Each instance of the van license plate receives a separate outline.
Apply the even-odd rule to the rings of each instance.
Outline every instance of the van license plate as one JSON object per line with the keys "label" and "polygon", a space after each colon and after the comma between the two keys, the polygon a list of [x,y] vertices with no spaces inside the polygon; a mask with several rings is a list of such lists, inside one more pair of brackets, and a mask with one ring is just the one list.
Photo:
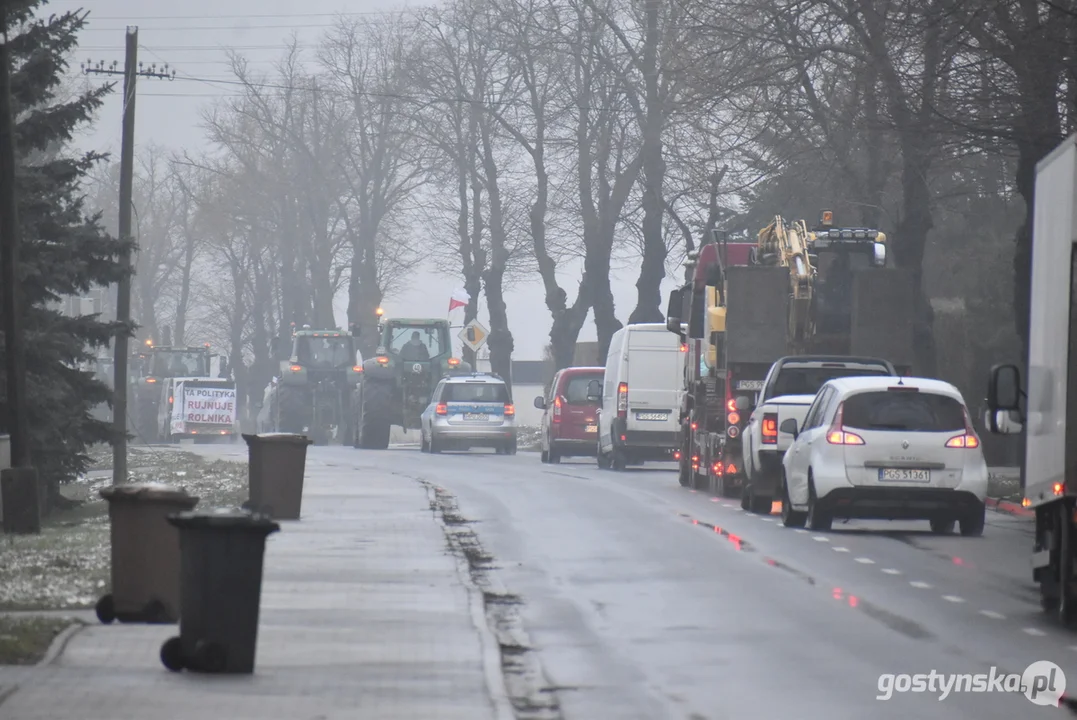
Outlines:
{"label": "van license plate", "polygon": [[930,482],[931,478],[931,474],[930,470],[924,469],[911,469],[879,468],[879,477],[880,481],[917,482]]}
{"label": "van license plate", "polygon": [[655,412],[651,413],[645,412],[636,413],[636,419],[640,421],[665,421],[668,417],[668,413],[659,413]]}
{"label": "van license plate", "polygon": [[597,433],[597,425],[591,424],[593,425],[586,425],[585,430],[588,433]]}
{"label": "van license plate", "polygon": [[466,421],[489,421],[489,415],[482,413],[464,413],[463,418]]}

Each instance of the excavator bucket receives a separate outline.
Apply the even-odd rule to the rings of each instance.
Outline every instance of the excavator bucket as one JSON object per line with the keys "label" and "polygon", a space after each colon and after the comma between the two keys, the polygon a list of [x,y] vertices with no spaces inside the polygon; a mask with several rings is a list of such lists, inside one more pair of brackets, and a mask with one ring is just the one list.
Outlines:
{"label": "excavator bucket", "polygon": [[727,298],[726,335],[728,361],[732,363],[772,363],[775,359],[789,354],[787,339],[789,304],[789,271],[787,267],[733,266],[726,269]]}
{"label": "excavator bucket", "polygon": [[907,270],[887,268],[870,268],[857,271],[854,276],[851,322],[850,353],[858,355],[869,355],[888,359],[896,366],[912,367],[914,363],[913,331],[916,311],[916,290],[913,273]]}

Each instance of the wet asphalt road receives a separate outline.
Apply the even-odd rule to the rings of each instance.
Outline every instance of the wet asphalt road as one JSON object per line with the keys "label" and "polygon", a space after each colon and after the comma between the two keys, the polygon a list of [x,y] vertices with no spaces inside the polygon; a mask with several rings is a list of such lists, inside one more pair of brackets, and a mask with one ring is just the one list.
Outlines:
{"label": "wet asphalt road", "polygon": [[1067,717],[1061,709],[1035,706],[1019,693],[956,693],[941,701],[938,693],[904,693],[879,701],[879,675],[890,673],[953,673],[1022,672],[1032,661],[1051,660],[1067,671],[1077,692],[1077,637],[1043,619],[1029,568],[1029,521],[990,512],[984,538],[938,537],[927,533],[926,523],[849,523],[822,534],[784,529],[777,514],[764,518],[743,512],[736,501],[720,500],[679,487],[672,466],[657,464],[620,473],[598,470],[592,459],[543,466],[533,452],[506,458],[481,451],[430,456],[404,446],[380,452],[318,447],[308,457],[337,465],[382,468],[432,482],[452,492],[496,563],[503,584],[523,597],[526,626],[541,655],[548,681],[559,690],[564,717],[573,720],[723,720],[910,718],[1002,718]]}

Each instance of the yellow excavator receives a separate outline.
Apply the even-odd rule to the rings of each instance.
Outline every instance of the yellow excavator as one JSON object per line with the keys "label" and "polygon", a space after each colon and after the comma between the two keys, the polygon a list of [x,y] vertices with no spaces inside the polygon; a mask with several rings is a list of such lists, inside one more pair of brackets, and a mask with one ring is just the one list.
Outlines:
{"label": "yellow excavator", "polygon": [[788,321],[788,337],[793,347],[804,347],[814,333],[814,324],[811,312],[816,271],[811,259],[810,250],[814,237],[803,220],[788,223],[779,215],[772,222],[758,233],[757,243],[756,262],[761,265],[777,265],[788,268],[790,285]]}

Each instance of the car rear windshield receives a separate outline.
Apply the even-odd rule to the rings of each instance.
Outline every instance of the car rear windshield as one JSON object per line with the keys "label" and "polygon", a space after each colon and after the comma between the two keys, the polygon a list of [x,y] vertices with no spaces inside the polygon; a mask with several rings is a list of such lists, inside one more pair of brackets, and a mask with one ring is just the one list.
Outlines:
{"label": "car rear windshield", "polygon": [[494,403],[508,403],[509,399],[506,387],[503,383],[450,383],[444,387],[441,402],[452,402],[481,403],[485,402]]}
{"label": "car rear windshield", "polygon": [[567,403],[571,405],[588,405],[593,403],[588,400],[588,386],[593,381],[598,381],[600,385],[604,376],[600,373],[585,375],[572,375],[564,385],[563,395]]}
{"label": "car rear windshield", "polygon": [[859,393],[844,400],[842,420],[844,426],[858,429],[931,432],[963,431],[965,427],[965,416],[963,404],[951,397],[927,392],[889,391]]}
{"label": "car rear windshield", "polygon": [[822,385],[833,379],[847,377],[874,376],[886,376],[891,374],[886,368],[842,368],[785,366],[780,370],[771,397],[786,395],[815,395]]}

